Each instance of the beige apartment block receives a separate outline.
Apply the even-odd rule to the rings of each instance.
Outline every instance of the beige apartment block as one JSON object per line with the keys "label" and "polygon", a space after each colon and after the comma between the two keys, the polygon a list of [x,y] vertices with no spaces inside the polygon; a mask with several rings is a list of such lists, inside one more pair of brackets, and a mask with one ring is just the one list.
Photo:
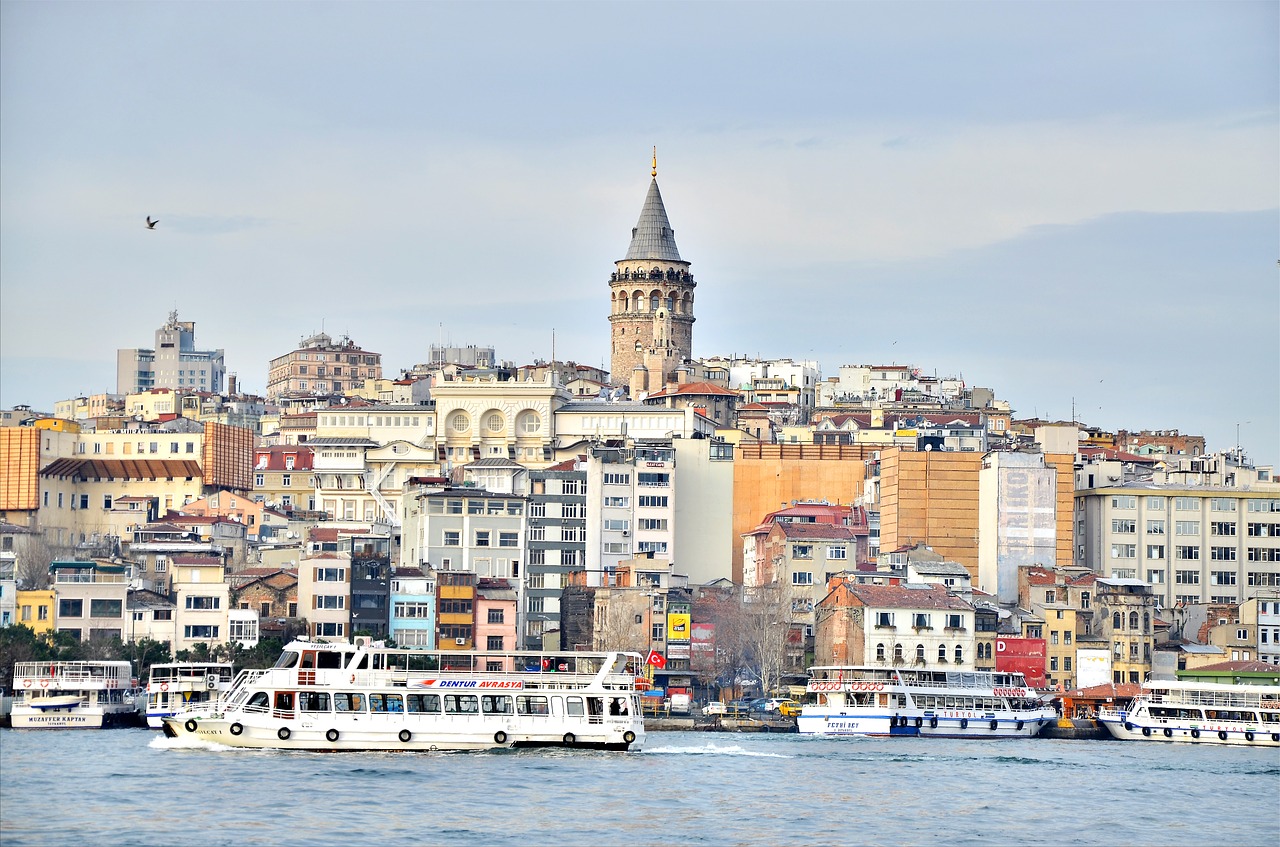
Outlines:
{"label": "beige apartment block", "polygon": [[351,389],[363,387],[366,380],[377,380],[382,378],[381,354],[362,349],[346,336],[336,340],[322,332],[300,341],[297,348],[270,361],[266,396],[273,401],[285,395],[326,394],[340,394]]}

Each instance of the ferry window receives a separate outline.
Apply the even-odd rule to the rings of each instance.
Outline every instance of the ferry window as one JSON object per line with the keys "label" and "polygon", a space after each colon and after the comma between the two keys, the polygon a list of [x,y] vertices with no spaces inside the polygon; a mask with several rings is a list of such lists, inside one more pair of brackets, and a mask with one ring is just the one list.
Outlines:
{"label": "ferry window", "polygon": [[512,701],[510,696],[500,695],[486,695],[482,697],[482,708],[485,713],[490,714],[512,714]]}
{"label": "ferry window", "polygon": [[295,652],[284,651],[274,666],[276,668],[291,668],[296,666],[299,659],[299,654]]}
{"label": "ferry window", "polygon": [[547,698],[543,696],[521,696],[516,698],[517,713],[523,715],[532,715],[545,716],[549,714]]}
{"label": "ferry window", "polygon": [[412,713],[440,713],[440,699],[439,695],[433,694],[408,694],[408,711]]}
{"label": "ferry window", "polygon": [[371,712],[381,713],[392,712],[403,712],[403,707],[400,695],[375,693],[369,695],[369,708]]}
{"label": "ferry window", "polygon": [[342,654],[335,651],[321,651],[316,654],[316,667],[322,669],[339,669],[342,665]]}
{"label": "ferry window", "polygon": [[364,711],[364,706],[363,695],[356,693],[334,693],[334,706],[336,711],[341,712],[360,712]]}
{"label": "ferry window", "polygon": [[309,651],[302,655],[300,667],[303,669],[310,669],[314,668],[314,654]]}
{"label": "ferry window", "polygon": [[294,697],[293,692],[277,692],[275,696],[275,710],[290,711],[294,708]]}
{"label": "ferry window", "polygon": [[477,697],[473,695],[456,695],[450,694],[444,696],[444,710],[446,714],[477,714],[479,710]]}
{"label": "ferry window", "polygon": [[300,710],[306,712],[328,712],[330,708],[329,694],[325,692],[304,692],[299,695]]}
{"label": "ferry window", "polygon": [[582,697],[568,697],[567,700],[566,714],[569,716],[581,716],[584,714]]}
{"label": "ferry window", "polygon": [[266,692],[257,692],[248,701],[247,706],[251,709],[255,708],[264,710],[269,707],[269,699]]}

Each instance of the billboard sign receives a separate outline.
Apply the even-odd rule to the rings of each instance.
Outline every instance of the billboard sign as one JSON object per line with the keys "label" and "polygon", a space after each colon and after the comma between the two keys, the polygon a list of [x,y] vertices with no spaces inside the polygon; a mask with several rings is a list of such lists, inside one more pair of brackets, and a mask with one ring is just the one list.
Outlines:
{"label": "billboard sign", "polygon": [[995,668],[997,672],[1014,672],[1023,674],[1028,686],[1038,689],[1044,689],[1047,683],[1045,673],[1046,644],[1045,639],[997,637],[996,644]]}

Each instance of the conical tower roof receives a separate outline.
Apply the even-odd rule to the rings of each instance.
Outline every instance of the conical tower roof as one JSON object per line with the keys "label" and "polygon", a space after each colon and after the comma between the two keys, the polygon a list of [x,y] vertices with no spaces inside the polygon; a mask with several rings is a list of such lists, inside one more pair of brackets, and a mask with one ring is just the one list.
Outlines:
{"label": "conical tower roof", "polygon": [[651,182],[637,225],[633,230],[630,244],[624,260],[647,259],[675,261],[683,261],[680,256],[655,177]]}

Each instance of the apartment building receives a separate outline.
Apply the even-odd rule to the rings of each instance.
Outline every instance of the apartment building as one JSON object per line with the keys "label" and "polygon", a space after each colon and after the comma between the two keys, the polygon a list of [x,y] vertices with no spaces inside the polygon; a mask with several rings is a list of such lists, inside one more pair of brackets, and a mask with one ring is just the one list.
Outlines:
{"label": "apartment building", "polygon": [[1136,482],[1077,491],[1075,498],[1075,563],[1112,578],[1142,580],[1150,584],[1161,606],[1201,603],[1238,603],[1280,586],[1280,486],[1240,488]]}
{"label": "apartment building", "polygon": [[587,528],[587,473],[584,461],[572,459],[545,469],[528,472],[530,487],[525,596],[527,605],[522,641],[525,649],[544,649],[549,634],[555,633],[557,643],[561,627],[560,596],[571,572],[580,571],[586,566]]}
{"label": "apartment building", "polygon": [[59,632],[67,633],[82,641],[110,638],[124,640],[127,632],[126,621],[126,605],[129,579],[127,566],[103,562],[55,561],[49,567],[53,590],[56,595],[56,627]]}
{"label": "apartment building", "polygon": [[288,395],[311,395],[341,394],[345,391],[364,386],[365,380],[382,378],[381,354],[365,350],[345,335],[336,341],[326,333],[322,332],[299,341],[298,348],[270,360],[267,385],[267,397],[273,401]]}
{"label": "apartment building", "polygon": [[229,641],[228,614],[230,607],[230,588],[225,579],[226,571],[223,557],[187,554],[174,556],[171,561],[172,593],[176,608],[176,639],[171,645],[174,652],[191,649],[200,643],[215,647]]}
{"label": "apartment building", "polygon": [[814,664],[841,665],[877,665],[935,670],[970,671],[974,669],[976,638],[973,606],[941,586],[910,583],[894,585],[863,585],[840,579],[817,607]]}
{"label": "apartment building", "polygon": [[119,349],[117,353],[117,393],[123,395],[135,393],[153,388],[184,388],[217,393],[222,391],[226,374],[223,350],[197,350],[195,346],[195,323],[191,321],[179,321],[177,311],[169,313],[167,322],[155,332],[154,348]]}
{"label": "apartment building", "polygon": [[401,567],[396,569],[391,578],[390,591],[390,603],[391,611],[388,624],[390,637],[401,647],[417,647],[434,649],[436,645],[436,619],[437,603],[436,582],[417,567]]}

